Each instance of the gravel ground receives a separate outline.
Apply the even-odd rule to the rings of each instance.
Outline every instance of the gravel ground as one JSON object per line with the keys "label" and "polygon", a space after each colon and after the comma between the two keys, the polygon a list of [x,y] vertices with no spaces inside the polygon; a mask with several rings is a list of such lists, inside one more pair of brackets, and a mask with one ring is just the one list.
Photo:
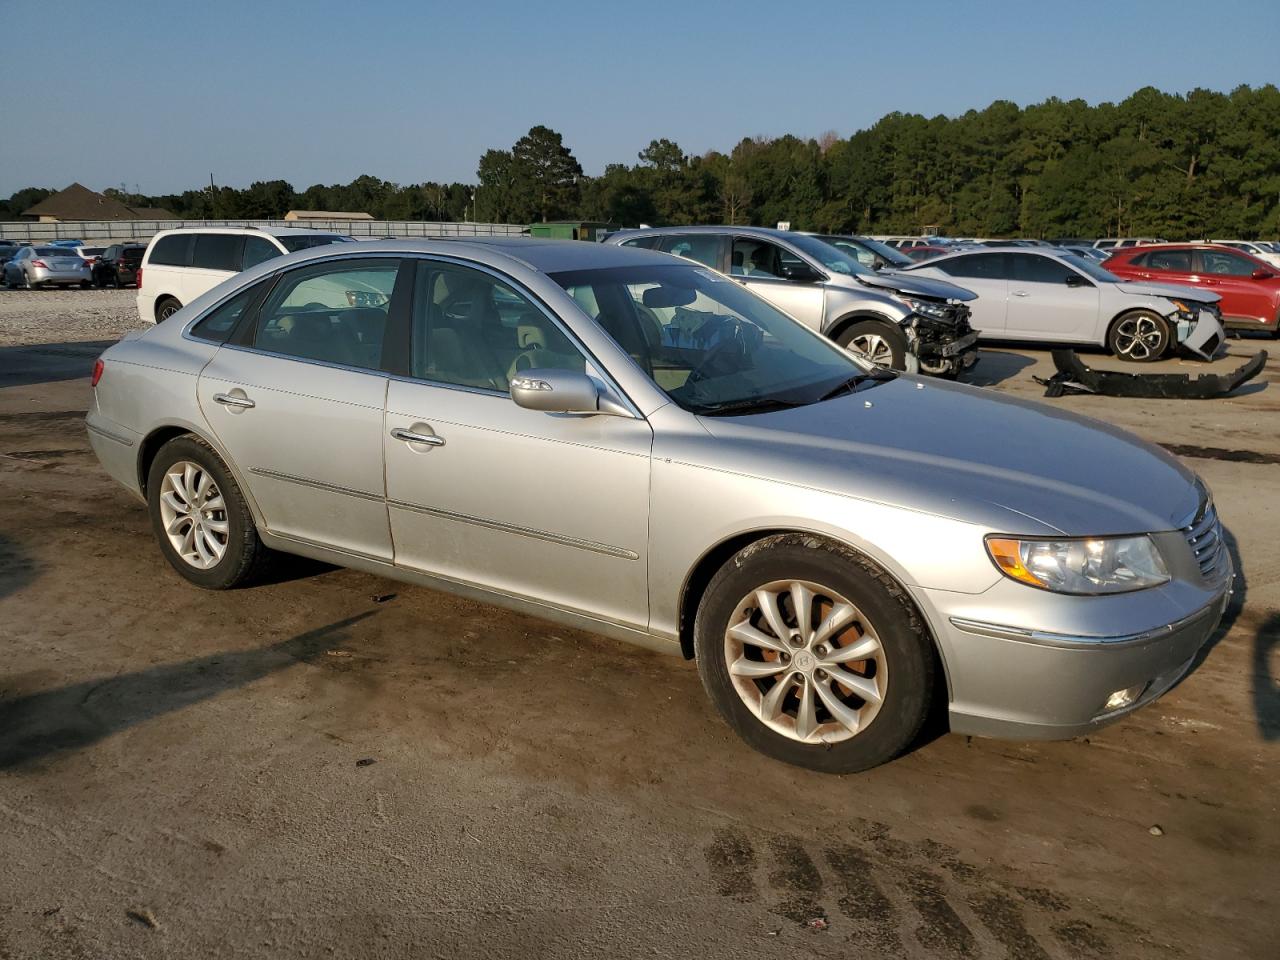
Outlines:
{"label": "gravel ground", "polygon": [[[1280,813],[1276,795],[1280,715],[1280,509],[1280,363],[1228,399],[1196,402],[1064,397],[1048,404],[1118,424],[1183,456],[1213,487],[1239,573],[1235,601],[1193,672],[1161,701],[1087,738],[1042,744],[931,736],[900,760],[857,777],[828,777],[775,763],[745,747],[714,715],[691,664],[480,604],[347,570],[298,563],[250,590],[204,592],[179,579],[160,558],[144,508],[101,471],[82,428],[92,356],[137,323],[129,290],[0,294],[0,847],[0,960],[167,960],[192,957],[562,958],[641,957],[915,960],[1247,960],[1275,955],[1280,926]],[[987,347],[969,382],[1031,399],[1044,393],[1030,377],[1051,372],[1047,351]],[[1241,339],[1216,367],[1233,366],[1267,343]],[[1169,360],[1157,368],[1192,373],[1206,365]]]}
{"label": "gravel ground", "polygon": [[135,299],[135,291],[131,289],[71,290],[43,290],[35,291],[0,289],[0,346],[9,346],[76,341],[118,340],[126,332],[148,326],[139,319]]}

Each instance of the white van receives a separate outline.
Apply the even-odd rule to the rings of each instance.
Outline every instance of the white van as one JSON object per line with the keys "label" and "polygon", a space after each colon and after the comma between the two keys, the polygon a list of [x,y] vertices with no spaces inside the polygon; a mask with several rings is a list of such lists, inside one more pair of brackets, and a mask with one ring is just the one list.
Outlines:
{"label": "white van", "polygon": [[287,228],[261,227],[201,227],[161,231],[153,237],[145,253],[137,280],[138,292],[136,300],[140,318],[145,322],[161,322],[185,305],[237,272],[278,256],[316,246],[354,240],[344,235]]}

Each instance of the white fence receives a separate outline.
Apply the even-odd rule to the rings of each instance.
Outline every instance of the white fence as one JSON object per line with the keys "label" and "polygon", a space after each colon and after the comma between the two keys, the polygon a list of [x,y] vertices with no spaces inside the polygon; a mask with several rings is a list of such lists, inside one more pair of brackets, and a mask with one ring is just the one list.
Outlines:
{"label": "white fence", "polygon": [[24,222],[0,222],[0,239],[37,243],[60,239],[82,239],[88,242],[109,242],[148,239],[159,230],[179,228],[212,227],[288,227],[302,230],[334,232],[356,237],[429,237],[484,236],[518,236],[528,231],[525,225],[461,222],[314,220],[300,221],[267,220],[126,220],[122,221],[78,221],[54,223]]}

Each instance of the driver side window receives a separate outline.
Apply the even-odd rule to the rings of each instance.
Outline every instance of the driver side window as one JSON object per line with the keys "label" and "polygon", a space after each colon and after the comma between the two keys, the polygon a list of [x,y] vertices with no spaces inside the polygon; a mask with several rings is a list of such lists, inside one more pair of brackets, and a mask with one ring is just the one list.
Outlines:
{"label": "driver side window", "polygon": [[737,276],[780,279],[786,279],[786,270],[804,267],[804,262],[798,257],[773,243],[748,237],[740,237],[734,239],[731,263],[731,274]]}
{"label": "driver side window", "polygon": [[511,378],[531,368],[585,370],[585,358],[564,332],[544,312],[510,286],[485,272],[452,265],[421,262],[417,270],[411,331],[410,376],[451,385],[506,392]]}

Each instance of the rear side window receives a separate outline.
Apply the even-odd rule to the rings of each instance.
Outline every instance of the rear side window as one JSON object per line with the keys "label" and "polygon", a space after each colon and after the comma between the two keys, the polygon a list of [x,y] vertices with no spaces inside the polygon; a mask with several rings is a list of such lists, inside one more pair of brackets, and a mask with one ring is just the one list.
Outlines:
{"label": "rear side window", "polygon": [[1006,279],[1007,275],[1004,265],[1006,255],[1001,253],[967,255],[936,263],[936,268],[950,276],[980,279]]}
{"label": "rear side window", "polygon": [[300,269],[284,275],[267,298],[259,314],[254,347],[290,357],[372,369],[379,369],[390,303],[400,264],[398,259],[382,258],[374,260],[352,261]]}
{"label": "rear side window", "polygon": [[692,234],[679,236],[663,237],[659,247],[661,251],[693,260],[715,269],[719,269],[720,236],[710,234]]}
{"label": "rear side window", "polygon": [[637,237],[623,241],[620,245],[630,247],[638,247],[646,249],[653,249],[656,243],[659,238],[654,236],[647,236],[645,237]]}
{"label": "rear side window", "polygon": [[320,234],[311,234],[295,237],[284,236],[276,238],[290,253],[314,247],[349,241],[351,239],[340,235]]}
{"label": "rear side window", "polygon": [[190,332],[192,336],[218,343],[225,343],[235,330],[245,312],[251,305],[261,288],[261,284],[256,284],[217,307],[194,325]]}
{"label": "rear side window", "polygon": [[240,250],[244,237],[232,234],[200,234],[196,236],[191,266],[198,268],[232,272],[239,270]]}
{"label": "rear side window", "polygon": [[1069,277],[1079,275],[1063,264],[1049,258],[1028,254],[1012,254],[1012,279],[1023,282],[1055,284],[1064,284]]}
{"label": "rear side window", "polygon": [[1188,273],[1192,273],[1192,255],[1190,250],[1172,250],[1166,251],[1159,250],[1144,253],[1132,258],[1131,263],[1149,269]]}
{"label": "rear side window", "polygon": [[258,264],[282,255],[279,249],[262,237],[248,236],[245,241],[242,264],[242,269],[247,269]]}
{"label": "rear side window", "polygon": [[172,234],[158,239],[152,248],[148,264],[159,265],[187,266],[190,262],[192,244],[195,234]]}

